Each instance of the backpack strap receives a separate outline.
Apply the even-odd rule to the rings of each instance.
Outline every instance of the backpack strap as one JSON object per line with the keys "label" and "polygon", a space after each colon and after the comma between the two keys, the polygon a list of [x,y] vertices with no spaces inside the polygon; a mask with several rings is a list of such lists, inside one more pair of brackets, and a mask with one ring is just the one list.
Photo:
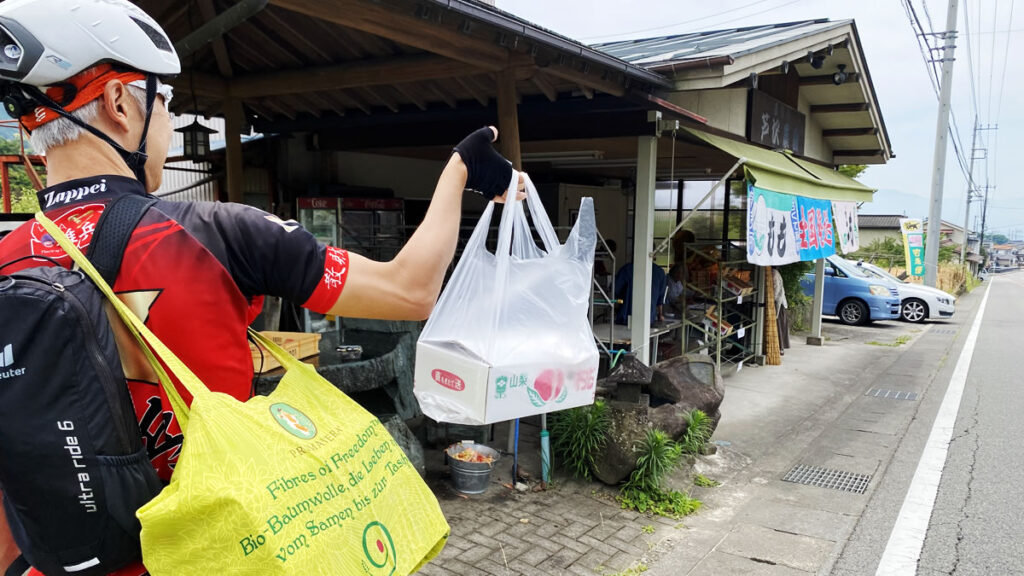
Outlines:
{"label": "backpack strap", "polygon": [[119,272],[126,247],[135,228],[145,213],[157,200],[151,197],[129,194],[125,194],[113,201],[103,212],[97,223],[97,230],[87,252],[88,257],[108,285],[112,286]]}

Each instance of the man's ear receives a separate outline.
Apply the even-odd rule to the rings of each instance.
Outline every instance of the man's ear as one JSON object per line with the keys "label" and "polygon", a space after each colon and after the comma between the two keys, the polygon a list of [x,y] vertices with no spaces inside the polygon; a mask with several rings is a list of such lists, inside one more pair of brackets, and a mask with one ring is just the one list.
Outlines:
{"label": "man's ear", "polygon": [[104,121],[112,126],[122,135],[127,135],[130,130],[130,119],[136,113],[136,109],[133,96],[129,92],[128,87],[119,80],[111,80],[105,85],[101,104],[101,109],[100,113]]}

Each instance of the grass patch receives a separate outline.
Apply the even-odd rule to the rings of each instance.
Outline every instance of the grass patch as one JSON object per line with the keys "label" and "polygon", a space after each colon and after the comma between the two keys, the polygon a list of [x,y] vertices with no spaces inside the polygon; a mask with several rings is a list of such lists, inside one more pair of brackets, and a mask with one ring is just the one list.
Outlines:
{"label": "grass patch", "polygon": [[[648,566],[643,563],[638,563],[638,564],[621,572],[611,573],[606,573],[605,576],[635,576],[644,573],[648,571]],[[603,573],[603,566],[599,566],[597,570]]]}
{"label": "grass patch", "polygon": [[893,348],[901,346],[909,342],[912,338],[908,335],[904,335],[896,338],[895,342],[888,343],[884,342],[872,341],[867,342],[866,344],[874,346],[887,347],[893,347]]}
{"label": "grass patch", "polygon": [[646,525],[641,528],[641,531],[645,534],[653,534],[655,531],[655,527],[652,525]]}
{"label": "grass patch", "polygon": [[699,487],[718,487],[721,483],[706,476],[701,474],[697,474],[693,479],[694,484]]}

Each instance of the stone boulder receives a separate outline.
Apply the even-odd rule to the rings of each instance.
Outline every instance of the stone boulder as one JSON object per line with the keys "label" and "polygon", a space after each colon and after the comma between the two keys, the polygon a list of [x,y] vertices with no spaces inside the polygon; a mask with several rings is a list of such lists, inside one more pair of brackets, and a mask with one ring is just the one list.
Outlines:
{"label": "stone boulder", "polygon": [[686,428],[685,420],[680,423],[674,421],[690,410],[699,409],[712,418],[716,427],[720,415],[719,408],[724,398],[724,386],[722,377],[713,360],[708,355],[683,355],[655,365],[649,388],[657,416],[652,413],[652,421],[657,421],[657,426],[670,433],[682,426],[682,431],[671,436],[678,438]]}
{"label": "stone boulder", "polygon": [[635,447],[645,438],[650,425],[647,413],[649,407],[636,403],[623,402],[614,400],[608,402],[611,419],[606,445],[595,457],[595,463],[592,470],[594,477],[608,485],[616,485],[628,478],[636,466],[636,456]]}
{"label": "stone boulder", "polygon": [[394,439],[398,445],[408,458],[421,477],[424,477],[426,473],[426,464],[424,452],[422,446],[408,426],[397,414],[393,414],[380,417],[381,422]]}

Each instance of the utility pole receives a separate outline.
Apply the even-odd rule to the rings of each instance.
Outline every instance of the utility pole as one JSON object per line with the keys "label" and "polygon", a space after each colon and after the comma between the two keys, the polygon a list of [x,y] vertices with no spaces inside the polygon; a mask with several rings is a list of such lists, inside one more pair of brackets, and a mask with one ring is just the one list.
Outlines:
{"label": "utility pole", "polygon": [[[969,226],[970,206],[976,194],[979,200],[981,195],[975,184],[973,179],[974,165],[975,160],[987,160],[987,148],[977,148],[976,146],[978,131],[997,130],[999,125],[978,125],[977,116],[975,116],[974,130],[973,129],[971,153],[968,176],[968,183],[966,207],[964,223],[964,231],[965,239],[962,247],[960,260],[962,265],[966,265],[966,257],[967,247],[969,243]],[[983,154],[977,155],[978,151]]]}
{"label": "utility pole", "polygon": [[987,205],[988,201],[988,191],[997,187],[986,184],[984,188],[984,196],[981,225],[980,249],[984,249],[985,234],[986,228]]}
{"label": "utility pole", "polygon": [[942,202],[949,122],[949,118],[958,8],[958,0],[950,0],[947,15],[947,22],[942,62],[942,74],[940,88],[940,99],[937,123],[931,192],[931,202],[928,221],[925,260],[925,285],[935,287],[937,279],[938,256],[940,245]]}
{"label": "utility pole", "polygon": [[977,113],[974,120],[974,127],[972,136],[971,155],[969,166],[966,199],[966,205],[963,232],[964,230],[964,239],[961,250],[960,263],[961,267],[966,267],[966,263],[967,247],[969,243],[969,225],[970,205],[974,191],[973,172],[976,148],[975,150],[978,128]]}

